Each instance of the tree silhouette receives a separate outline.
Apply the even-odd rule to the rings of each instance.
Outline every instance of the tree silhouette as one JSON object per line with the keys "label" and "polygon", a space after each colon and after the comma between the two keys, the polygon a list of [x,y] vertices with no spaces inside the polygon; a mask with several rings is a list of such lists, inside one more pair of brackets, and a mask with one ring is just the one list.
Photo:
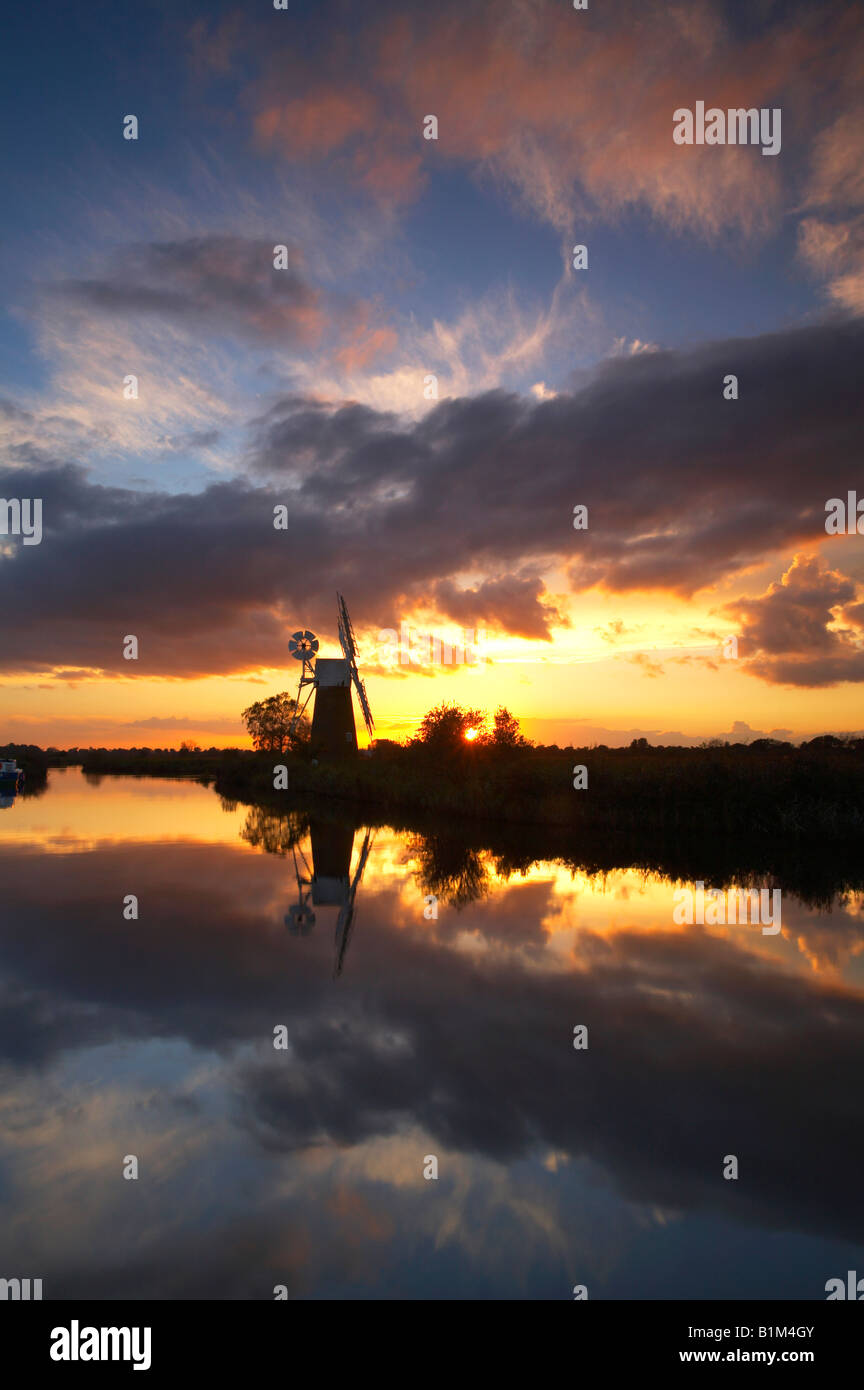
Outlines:
{"label": "tree silhouette", "polygon": [[443,702],[428,711],[422,720],[414,743],[422,745],[443,755],[454,754],[464,749],[467,741],[466,736],[469,730],[476,730],[482,735],[486,721],[486,713],[473,709],[465,709],[454,703]]}
{"label": "tree silhouette", "polygon": [[488,738],[488,742],[492,745],[499,748],[523,748],[532,746],[529,740],[522,735],[518,719],[503,706],[499,706],[495,712],[492,731]]}
{"label": "tree silhouette", "polygon": [[497,750],[530,747],[531,743],[522,735],[518,719],[503,706],[498,707],[494,716],[492,729],[488,729],[488,716],[484,711],[464,708],[454,703],[443,702],[428,711],[421,722],[416,738],[411,742],[429,748],[444,756],[455,756],[471,747]]}
{"label": "tree silhouette", "polygon": [[242,712],[242,717],[256,750],[280,753],[296,750],[310,739],[310,725],[305,715],[300,716],[293,731],[292,726],[297,711],[297,701],[286,693],[282,692],[255,703]]}

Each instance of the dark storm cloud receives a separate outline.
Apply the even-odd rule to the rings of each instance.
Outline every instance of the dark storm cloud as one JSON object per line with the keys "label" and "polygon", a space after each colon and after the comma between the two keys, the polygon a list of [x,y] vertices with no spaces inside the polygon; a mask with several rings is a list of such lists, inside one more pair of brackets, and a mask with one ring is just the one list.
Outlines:
{"label": "dark storm cloud", "polygon": [[[15,1071],[42,1070],[84,1046],[177,1037],[221,1055],[224,1083],[233,1095],[233,1119],[267,1149],[286,1152],[320,1144],[349,1145],[417,1126],[444,1147],[510,1164],[540,1150],[589,1158],[631,1199],[681,1210],[731,1211],[764,1228],[792,1229],[851,1239],[864,1235],[858,1191],[864,1148],[863,1127],[850,1119],[849,1097],[856,1094],[864,1035],[864,1006],[858,994],[825,976],[769,968],[748,941],[666,930],[577,934],[573,971],[556,966],[536,925],[545,904],[512,891],[436,924],[406,921],[398,887],[361,889],[346,978],[332,984],[332,922],[323,914],[310,938],[290,938],[280,924],[292,892],[286,861],[213,846],[129,844],[75,855],[17,855],[9,868],[0,937],[0,961],[8,989],[0,1002],[0,1056]],[[143,884],[158,910],[133,937],[117,930],[117,913],[130,884]],[[729,1151],[746,1156],[746,1182],[722,1183],[721,1159]],[[833,931],[853,949],[862,927],[846,914]],[[577,1055],[571,1044],[574,1020],[589,1025],[590,1051]],[[810,924],[790,899],[783,907],[791,936]],[[288,1025],[292,1056],[273,1051],[273,1027]],[[466,932],[475,935],[483,951],[459,949]]]}
{"label": "dark storm cloud", "polygon": [[[859,441],[864,415],[856,364],[864,343],[864,324],[838,321],[817,327],[712,345],[687,353],[660,352],[607,362],[582,388],[540,403],[497,390],[471,399],[446,400],[412,426],[352,405],[328,412],[292,404],[283,420],[262,420],[252,469],[270,477],[290,476],[314,505],[327,509],[347,500],[346,488],[364,487],[354,505],[374,506],[379,544],[399,554],[401,537],[410,537],[418,567],[434,552],[444,577],[475,561],[515,563],[543,555],[570,560],[574,588],[598,584],[617,592],[657,587],[687,595],[794,543],[824,539],[825,501],[860,478]],[[572,513],[577,502],[589,507],[589,530],[573,532]],[[740,400],[723,399],[723,378],[732,371],[739,377]]]}
{"label": "dark storm cloud", "polygon": [[434,585],[432,595],[436,604],[457,622],[470,623],[489,620],[502,625],[512,634],[529,638],[550,638],[550,623],[561,623],[564,619],[554,605],[544,601],[544,588],[542,579],[537,575],[507,575],[502,579],[488,580],[474,588],[460,589],[451,581],[443,581]]}
{"label": "dark storm cloud", "polygon": [[397,415],[352,402],[334,408],[323,402],[290,395],[278,403],[257,425],[251,463],[252,473],[276,478],[287,475],[303,480],[308,494],[318,504],[343,501],[346,488],[361,486],[378,487],[395,484],[410,485],[421,467],[432,460],[427,447],[404,426]]}
{"label": "dark storm cloud", "polygon": [[59,465],[43,462],[29,467],[0,468],[0,496],[42,498],[45,515],[45,531],[59,537],[68,531],[90,525],[113,522],[129,522],[137,516],[146,516],[152,505],[152,498],[144,494],[106,485],[89,483],[84,468],[69,464]]}
{"label": "dark storm cloud", "polygon": [[[4,666],[42,669],[56,663],[120,669],[120,636],[131,632],[142,638],[141,670],[179,674],[233,671],[284,660],[284,624],[332,629],[332,589],[345,589],[357,627],[393,628],[409,604],[433,605],[457,622],[543,635],[551,613],[533,578],[548,561],[567,567],[575,592],[598,584],[616,593],[655,589],[687,595],[805,543],[825,542],[825,501],[860,485],[864,401],[859,380],[864,323],[840,320],[812,327],[680,352],[660,352],[607,362],[578,390],[541,402],[500,391],[444,401],[415,423],[353,403],[334,407],[288,397],[251,425],[250,476],[214,485],[199,494],[171,496],[93,487],[82,472],[16,469],[1,480],[7,495],[45,497],[42,546],[20,547],[0,567],[0,602],[5,620]],[[739,378],[740,400],[723,400],[723,377],[733,370]],[[589,530],[572,529],[575,504],[589,507]],[[288,531],[273,530],[273,506],[288,506]],[[859,677],[857,664],[847,661],[836,678]],[[480,572],[485,578],[466,591],[460,577]]]}
{"label": "dark storm cloud", "polygon": [[[216,485],[193,497],[98,487],[87,482],[81,470],[69,467],[35,475],[20,469],[0,476],[1,495],[42,497],[45,534],[40,547],[19,547],[12,562],[0,565],[0,601],[18,635],[16,653],[8,653],[7,667],[40,670],[59,664],[83,665],[125,673],[206,674],[284,660],[283,625],[274,612],[288,592],[286,580],[299,548],[272,527],[275,496],[240,481]],[[122,638],[129,633],[138,636],[141,656],[137,664],[122,659]],[[309,516],[300,551],[315,544],[322,528]]]}

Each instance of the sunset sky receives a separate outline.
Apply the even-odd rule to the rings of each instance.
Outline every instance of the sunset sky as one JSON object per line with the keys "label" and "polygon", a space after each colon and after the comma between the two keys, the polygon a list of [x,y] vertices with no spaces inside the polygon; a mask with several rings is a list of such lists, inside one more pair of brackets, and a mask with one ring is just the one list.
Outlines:
{"label": "sunset sky", "polygon": [[[826,535],[826,501],[864,490],[864,94],[864,21],[859,4],[661,3],[549,0],[333,3],[120,3],[12,10],[4,19],[0,361],[0,497],[43,499],[42,544],[0,534],[0,740],[70,745],[244,744],[240,710],[274,691],[297,687],[286,638],[306,627],[336,656],[336,589],[347,597],[378,735],[403,738],[443,698],[488,709],[504,702],[541,743],[809,735],[864,729],[864,535]],[[675,144],[672,112],[697,104],[782,111],[782,149]],[[482,667],[389,667],[383,633],[402,624],[452,640],[464,629],[484,631]],[[138,636],[139,660],[122,659],[126,634]],[[588,269],[573,270],[573,246],[588,246]],[[575,505],[588,507],[588,530],[573,530]],[[737,375],[739,399],[723,399],[726,375]],[[288,529],[274,529],[275,506],[288,507]],[[126,116],[138,117],[138,139],[124,139]],[[438,139],[423,138],[427,116],[437,117]]]}

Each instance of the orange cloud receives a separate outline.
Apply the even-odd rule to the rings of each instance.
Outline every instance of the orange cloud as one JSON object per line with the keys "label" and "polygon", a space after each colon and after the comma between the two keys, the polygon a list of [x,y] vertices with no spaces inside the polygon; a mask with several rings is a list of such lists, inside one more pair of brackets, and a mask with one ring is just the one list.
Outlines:
{"label": "orange cloud", "polygon": [[386,327],[370,330],[364,325],[358,332],[354,341],[348,344],[334,355],[347,373],[366,367],[377,358],[394,350],[398,341],[398,335],[392,328]]}
{"label": "orange cloud", "polygon": [[281,105],[268,106],[255,116],[255,133],[266,143],[281,143],[287,157],[297,153],[309,157],[318,157],[328,154],[344,145],[350,138],[372,128],[376,114],[374,97],[362,89],[340,83],[338,89],[316,88],[304,96]]}

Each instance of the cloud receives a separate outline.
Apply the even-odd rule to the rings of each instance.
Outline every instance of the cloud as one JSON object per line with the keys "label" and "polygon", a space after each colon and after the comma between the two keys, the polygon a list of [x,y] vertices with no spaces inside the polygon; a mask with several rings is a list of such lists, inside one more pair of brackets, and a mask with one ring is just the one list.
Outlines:
{"label": "cloud", "polygon": [[662,663],[654,661],[644,652],[637,652],[625,655],[622,659],[640,667],[644,676],[652,678],[656,678],[664,674],[664,669]]}
{"label": "cloud", "polygon": [[[438,8],[434,25],[423,6],[382,6],[349,45],[336,36],[310,56],[291,29],[275,39],[272,28],[195,30],[193,51],[200,72],[210,60],[220,76],[231,40],[258,70],[243,92],[258,144],[291,162],[330,162],[343,175],[394,206],[417,197],[430,172],[449,160],[498,181],[531,211],[569,236],[575,218],[598,210],[614,214],[641,204],[673,226],[716,235],[725,227],[752,234],[777,219],[782,197],[780,162],[754,158],[754,150],[730,147],[683,150],[671,141],[672,113],[697,91],[719,107],[780,106],[784,92],[797,83],[799,105],[816,101],[815,83],[800,92],[809,63],[839,68],[829,34],[804,20],[767,26],[757,37],[737,38],[717,7],[700,6],[698,15],[651,3],[638,5],[639,25],[652,33],[649,51],[634,20],[633,6],[585,19],[562,7],[513,3],[500,6],[492,25],[483,6],[450,3]],[[439,140],[424,141],[421,124],[429,112],[439,117]]]}
{"label": "cloud", "polygon": [[628,340],[623,337],[618,337],[613,341],[612,356],[633,355],[640,353],[659,351],[658,345],[650,342],[644,342],[639,339]]}
{"label": "cloud", "polygon": [[[853,362],[864,338],[861,324],[838,321],[816,327],[705,346],[688,353],[657,352],[608,361],[581,387],[541,403],[500,391],[442,403],[412,425],[364,407],[286,404],[261,421],[251,466],[265,477],[291,477],[301,493],[323,509],[335,507],[351,488],[359,511],[374,510],[380,541],[399,550],[410,535],[418,579],[431,549],[446,575],[480,559],[513,565],[538,555],[569,559],[574,589],[599,585],[616,592],[655,588],[690,595],[797,543],[824,538],[824,484],[814,484],[813,458],[822,446],[833,496],[854,485],[858,475],[856,440],[864,418]],[[722,399],[723,376],[734,365],[742,382],[758,382],[758,389],[732,404]],[[589,506],[589,530],[567,536],[575,502]],[[790,395],[791,380],[807,386]]]}
{"label": "cloud", "polygon": [[288,250],[289,264],[286,269],[274,269],[274,244],[233,237],[210,236],[124,248],[113,256],[113,265],[99,277],[58,281],[46,288],[49,297],[91,313],[110,317],[151,316],[193,329],[242,336],[258,342],[307,345],[319,341],[324,324],[320,293],[302,277],[300,255],[295,247]]}
{"label": "cloud", "polygon": [[[850,602],[856,597],[856,583],[821,563],[817,557],[797,555],[789,569],[758,598],[740,600],[726,606],[726,612],[740,621],[739,653],[745,670],[770,683],[809,687],[831,686],[843,681],[864,681],[864,604]],[[839,619],[850,626],[831,626]]]}
{"label": "cloud", "polygon": [[[53,386],[62,407],[53,411],[27,403],[42,419],[41,439],[59,450],[88,437],[95,452],[151,452],[158,457],[204,453],[208,466],[224,470],[230,445],[229,431],[248,407],[248,372],[266,372],[269,382],[334,377],[335,389],[393,353],[398,343],[397,331],[385,321],[379,304],[324,284],[320,248],[311,254],[319,269],[314,279],[297,246],[262,236],[204,235],[127,245],[93,255],[87,274],[42,283],[23,312],[33,319],[42,353],[54,368]],[[14,439],[36,432],[21,405],[9,402],[0,413],[0,432]],[[287,268],[274,268],[275,245],[287,246]],[[127,400],[123,387],[128,374],[136,377],[138,397]]]}
{"label": "cloud", "polygon": [[859,215],[845,220],[828,222],[813,218],[805,218],[799,226],[799,254],[809,268],[827,279],[827,293],[829,298],[840,307],[856,314],[864,314],[864,216]]}
{"label": "cloud", "polygon": [[594,629],[604,642],[614,645],[630,636],[635,635],[638,630],[637,626],[629,629],[622,620],[612,620],[604,626],[599,626]]}
{"label": "cloud", "polygon": [[211,429],[190,432],[175,436],[163,436],[156,443],[167,453],[184,453],[190,450],[208,450],[220,442],[221,434],[219,430]]}
{"label": "cloud", "polygon": [[517,636],[551,640],[551,624],[564,624],[565,618],[545,595],[543,582],[539,575],[507,575],[497,579],[490,579],[473,588],[460,588],[451,580],[440,581],[433,586],[430,596],[440,612],[459,623],[489,623]]}
{"label": "cloud", "polygon": [[[551,359],[571,362],[575,355],[601,355],[609,338],[600,312],[583,287],[565,277],[558,281],[547,304],[517,294],[512,287],[491,289],[461,307],[451,318],[435,317],[430,324],[420,324],[412,314],[398,320],[398,346],[394,330],[358,331],[358,342],[349,342],[325,361],[320,355],[293,363],[294,382],[319,398],[357,400],[382,411],[392,410],[417,416],[430,409],[429,375],[435,375],[435,399],[472,394],[497,387],[523,387],[537,366]],[[557,392],[541,383],[531,389],[538,399],[552,399]]]}
{"label": "cloud", "polygon": [[[544,401],[501,391],[440,402],[418,421],[363,406],[286,396],[249,425],[248,475],[189,494],[97,487],[76,467],[21,466],[0,474],[0,495],[43,497],[44,541],[38,548],[18,545],[0,566],[0,597],[7,640],[0,655],[4,668],[44,671],[54,664],[156,674],[235,672],[284,661],[284,632],[304,622],[326,633],[332,629],[330,592],[343,588],[359,628],[386,629],[426,607],[480,627],[487,620],[524,634],[547,635],[557,611],[540,580],[555,567],[566,567],[574,593],[597,585],[608,592],[663,591],[687,597],[807,544],[825,543],[825,501],[860,483],[860,441],[864,410],[857,370],[864,342],[864,324],[840,321],[761,337],[609,360],[578,388]],[[838,678],[858,678],[859,664],[847,646],[832,647]],[[121,638],[130,632],[142,639],[141,664],[120,662]],[[722,400],[723,375],[733,367],[744,387],[739,402]],[[589,506],[589,529],[575,533],[571,516],[576,502]],[[274,505],[288,507],[288,531],[273,529]],[[855,603],[854,586],[845,580],[844,606]],[[751,667],[771,680],[775,666]]]}
{"label": "cloud", "polygon": [[355,331],[352,342],[337,351],[335,355],[337,361],[348,374],[367,367],[380,356],[390,355],[398,344],[398,336],[393,328],[369,328],[364,324]]}
{"label": "cloud", "polygon": [[864,107],[860,92],[860,69],[862,57],[862,31],[859,27],[857,33],[849,34],[849,64],[857,60],[858,78],[849,80],[849,90],[834,98],[834,107],[840,106],[839,114],[818,133],[813,143],[809,175],[802,202],[803,210],[814,215],[805,217],[799,227],[799,255],[813,272],[827,279],[826,293],[833,302],[855,313],[864,313],[864,137]]}
{"label": "cloud", "polygon": [[864,108],[860,101],[854,109],[844,111],[828,126],[820,131],[814,141],[811,172],[806,195],[806,206],[815,207],[842,204],[849,206],[864,206],[864,171],[861,166],[864,152],[864,130],[862,124]]}

